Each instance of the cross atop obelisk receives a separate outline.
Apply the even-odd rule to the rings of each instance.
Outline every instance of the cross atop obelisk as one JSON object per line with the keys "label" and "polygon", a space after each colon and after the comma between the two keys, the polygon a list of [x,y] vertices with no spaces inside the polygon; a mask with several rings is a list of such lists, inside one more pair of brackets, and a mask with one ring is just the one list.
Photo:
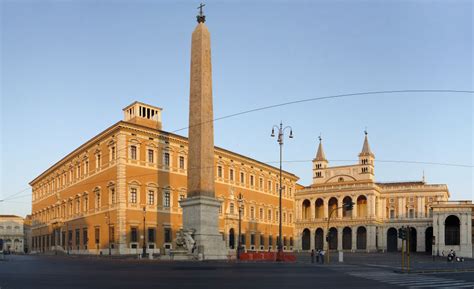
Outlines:
{"label": "cross atop obelisk", "polygon": [[197,15],[197,22],[200,23],[204,23],[205,21],[205,15],[203,15],[203,6],[204,8],[205,4],[201,3],[199,7],[197,9],[201,10],[200,11],[199,15]]}

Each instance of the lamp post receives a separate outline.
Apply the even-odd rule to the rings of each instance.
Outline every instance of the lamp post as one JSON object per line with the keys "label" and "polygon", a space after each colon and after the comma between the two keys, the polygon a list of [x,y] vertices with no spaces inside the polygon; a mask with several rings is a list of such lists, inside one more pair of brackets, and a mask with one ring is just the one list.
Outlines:
{"label": "lamp post", "polygon": [[278,136],[277,141],[279,145],[280,151],[280,161],[279,172],[280,176],[279,189],[279,231],[278,242],[277,246],[278,250],[276,261],[283,261],[283,257],[282,255],[283,251],[282,240],[282,150],[284,142],[284,134],[285,130],[290,129],[289,138],[293,138],[292,129],[290,126],[283,127],[282,121],[279,126],[274,125],[272,129],[271,137],[275,137],[275,127],[278,131]]}
{"label": "lamp post", "polygon": [[108,248],[109,256],[111,256],[111,247],[110,238],[111,240],[110,235],[111,232],[110,227],[110,216],[109,212],[106,212],[105,219],[106,219],[106,223],[108,227]]}
{"label": "lamp post", "polygon": [[327,264],[329,264],[330,260],[329,251],[330,253],[330,240],[329,227],[332,214],[339,209],[344,208],[346,208],[346,210],[352,210],[355,203],[351,201],[343,204],[343,205],[332,209],[329,215],[327,223],[327,228],[326,232],[327,232],[326,238],[327,246]]}
{"label": "lamp post", "polygon": [[239,214],[238,225],[238,240],[237,255],[237,259],[240,260],[241,246],[241,224],[241,217],[243,201],[243,197],[242,193],[239,193],[238,198],[238,210]]}
{"label": "lamp post", "polygon": [[146,250],[146,206],[144,206],[143,209],[143,246],[142,244],[143,248],[142,257],[145,258],[146,256],[147,251]]}

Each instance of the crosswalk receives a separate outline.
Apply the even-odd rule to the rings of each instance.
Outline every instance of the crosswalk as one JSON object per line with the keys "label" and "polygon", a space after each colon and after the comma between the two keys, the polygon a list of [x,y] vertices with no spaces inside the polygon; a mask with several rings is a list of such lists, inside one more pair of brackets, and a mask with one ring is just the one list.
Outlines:
{"label": "crosswalk", "polygon": [[331,268],[352,276],[381,282],[384,283],[405,288],[415,289],[426,288],[434,288],[439,289],[450,288],[448,289],[457,288],[474,288],[474,282],[469,282],[469,281],[438,277],[431,275],[407,274],[400,274],[393,272],[376,268],[345,266],[338,266],[338,268]]}

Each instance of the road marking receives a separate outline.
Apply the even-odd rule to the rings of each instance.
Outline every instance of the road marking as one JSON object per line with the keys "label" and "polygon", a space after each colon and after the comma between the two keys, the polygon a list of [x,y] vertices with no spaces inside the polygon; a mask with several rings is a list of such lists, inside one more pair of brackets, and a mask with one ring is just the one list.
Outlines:
{"label": "road marking", "polygon": [[355,266],[345,266],[337,268],[333,267],[332,269],[352,276],[376,281],[397,286],[414,289],[423,288],[437,288],[435,289],[447,288],[451,289],[456,288],[474,288],[474,283],[470,281],[450,279],[440,277],[421,275],[403,275],[388,271],[381,268],[377,269],[373,267],[369,270],[368,269]]}

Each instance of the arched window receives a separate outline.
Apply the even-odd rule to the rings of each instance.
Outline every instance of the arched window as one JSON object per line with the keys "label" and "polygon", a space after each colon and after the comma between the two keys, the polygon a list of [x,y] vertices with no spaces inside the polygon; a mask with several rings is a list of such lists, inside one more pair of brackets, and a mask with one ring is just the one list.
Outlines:
{"label": "arched window", "polygon": [[445,244],[448,245],[460,245],[460,221],[458,217],[453,215],[451,215],[446,218],[445,223]]}

